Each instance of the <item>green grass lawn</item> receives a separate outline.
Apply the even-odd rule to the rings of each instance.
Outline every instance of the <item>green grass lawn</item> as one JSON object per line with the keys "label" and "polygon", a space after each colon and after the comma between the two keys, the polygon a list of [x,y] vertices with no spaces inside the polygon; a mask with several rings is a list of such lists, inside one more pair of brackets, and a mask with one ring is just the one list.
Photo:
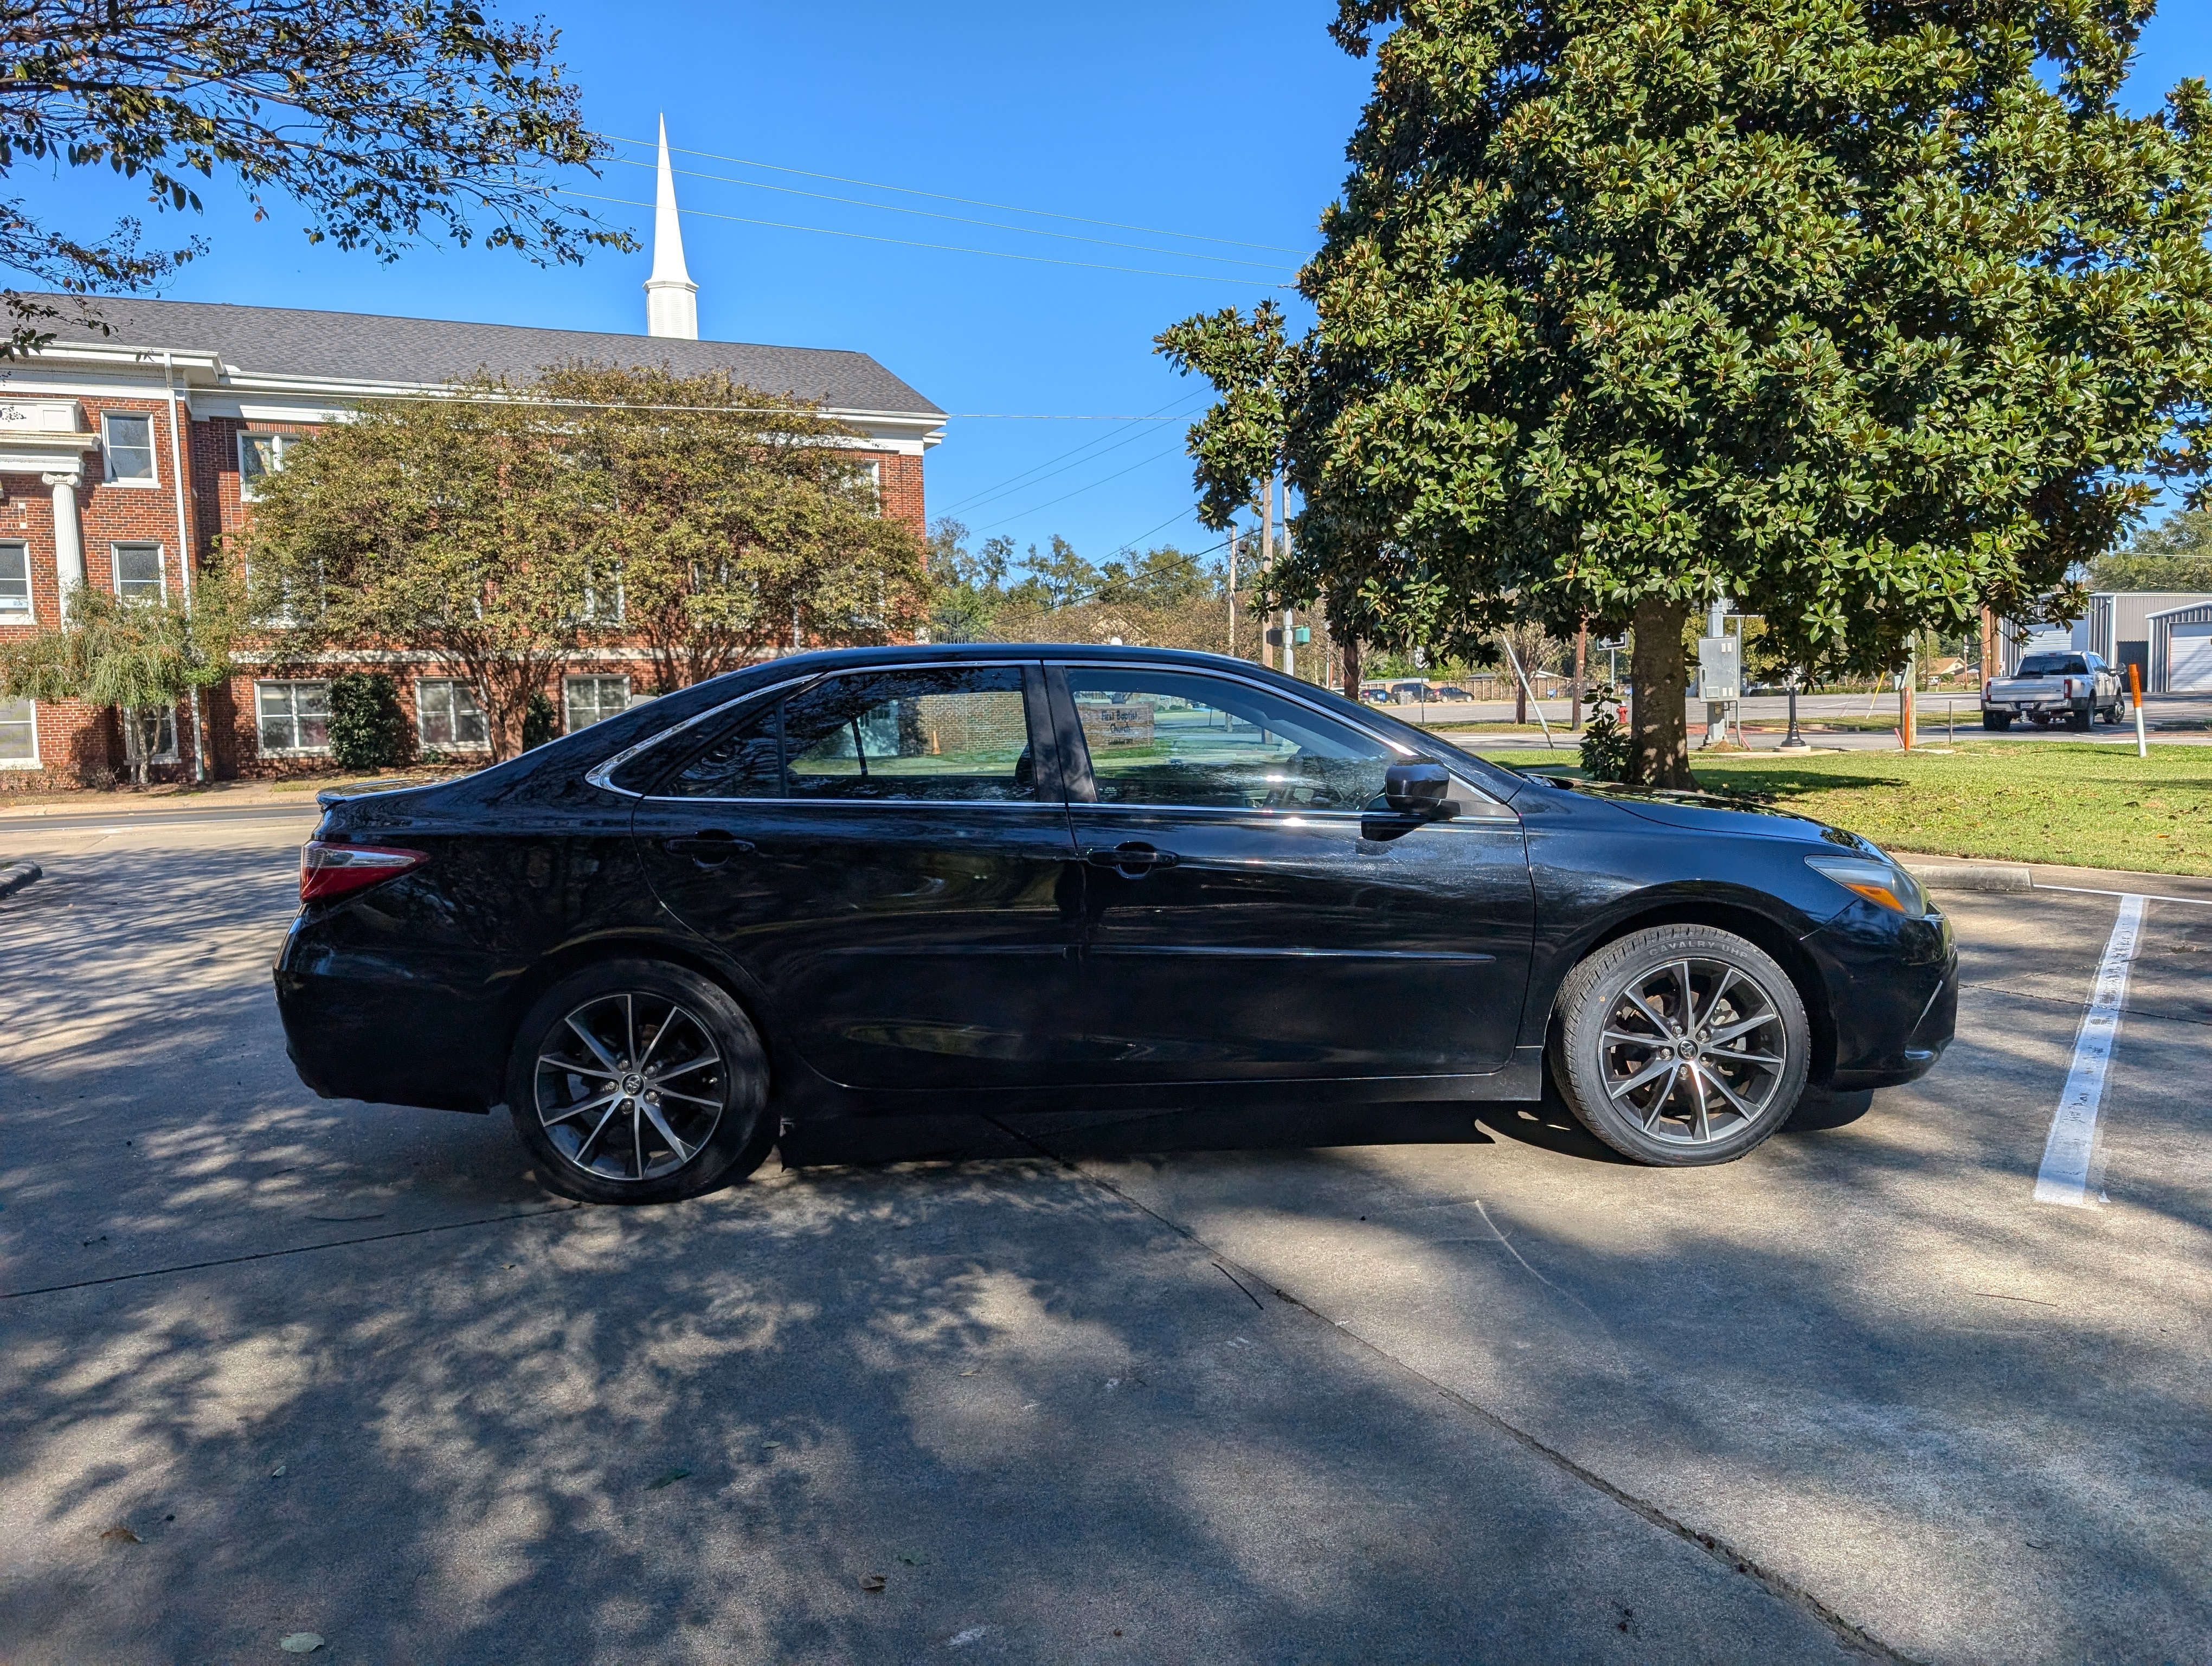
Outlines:
{"label": "green grass lawn", "polygon": [[[1962,742],[1954,753],[1851,752],[1783,759],[1770,752],[1692,757],[1700,787],[1717,793],[1740,793],[1856,831],[1886,847],[1901,851],[2160,873],[2212,875],[2212,748],[2153,745],[2148,759],[2137,759],[2132,748],[2085,744]],[[1577,754],[1567,751],[1492,751],[1481,755],[1522,768],[1576,764]]]}

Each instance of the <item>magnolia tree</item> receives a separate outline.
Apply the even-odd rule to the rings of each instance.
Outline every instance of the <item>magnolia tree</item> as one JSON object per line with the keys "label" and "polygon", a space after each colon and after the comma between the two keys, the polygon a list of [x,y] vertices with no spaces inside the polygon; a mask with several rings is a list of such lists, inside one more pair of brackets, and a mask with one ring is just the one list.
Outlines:
{"label": "magnolia tree", "polygon": [[1353,169],[1299,284],[1319,317],[1285,369],[1268,349],[1272,318],[1193,319],[1233,379],[1239,337],[1285,394],[1284,447],[1306,506],[1287,585],[1344,605],[1367,640],[1460,650],[1511,619],[1634,633],[1633,775],[1686,787],[1685,626],[1717,597],[1764,615],[1778,650],[1807,668],[1885,668],[1917,629],[1966,629],[1981,611],[2067,611],[2066,569],[2117,544],[2161,483],[2203,490],[2205,390],[2212,380],[2212,98],[2194,81],[2139,118],[2114,101],[2149,3],[2137,0],[1469,0],[1452,7],[1343,0],[1332,33],[1348,51],[1377,59],[1373,94],[1349,148]]}
{"label": "magnolia tree", "polygon": [[252,607],[281,658],[373,648],[422,654],[476,691],[495,758],[521,745],[525,719],[562,664],[585,648],[641,642],[664,689],[685,685],[780,644],[882,641],[923,617],[927,588],[919,535],[878,514],[872,484],[854,459],[850,434],[805,405],[718,379],[569,365],[524,388],[487,379],[454,386],[447,398],[374,405],[289,447],[283,470],[263,478],[242,552]]}

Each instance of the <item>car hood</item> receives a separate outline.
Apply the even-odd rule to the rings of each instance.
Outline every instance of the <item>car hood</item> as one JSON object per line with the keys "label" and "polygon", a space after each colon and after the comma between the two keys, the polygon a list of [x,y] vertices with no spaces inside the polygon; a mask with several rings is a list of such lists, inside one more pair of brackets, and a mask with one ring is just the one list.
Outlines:
{"label": "car hood", "polygon": [[1857,836],[1813,818],[1786,810],[1711,794],[1639,787],[1545,776],[1549,784],[1601,800],[1642,819],[1687,831],[1723,833],[1835,845],[1857,851],[1871,851],[1874,848]]}

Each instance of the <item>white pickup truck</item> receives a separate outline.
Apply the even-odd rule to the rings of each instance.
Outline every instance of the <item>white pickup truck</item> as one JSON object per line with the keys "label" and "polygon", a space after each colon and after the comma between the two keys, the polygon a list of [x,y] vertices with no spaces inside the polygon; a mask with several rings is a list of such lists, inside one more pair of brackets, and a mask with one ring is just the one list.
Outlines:
{"label": "white pickup truck", "polygon": [[2067,650],[2033,653],[2023,658],[2013,676],[1985,682],[1982,699],[1984,727],[1999,732],[2009,727],[2016,715],[2042,727],[2063,717],[2072,729],[2088,730],[2096,717],[2114,724],[2126,721],[2124,679],[2101,657],[2093,653]]}

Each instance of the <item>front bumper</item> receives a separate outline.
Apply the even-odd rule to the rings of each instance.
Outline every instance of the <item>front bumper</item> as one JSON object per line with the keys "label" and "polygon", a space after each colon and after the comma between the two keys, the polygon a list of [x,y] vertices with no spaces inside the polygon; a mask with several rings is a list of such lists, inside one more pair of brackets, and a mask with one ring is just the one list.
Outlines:
{"label": "front bumper", "polygon": [[1831,1085],[1840,1091],[1886,1087],[1915,1080],[1932,1068],[1953,1039],[1956,1026],[1958,957],[1952,922],[1937,910],[1913,921],[1869,902],[1859,901],[1803,940],[1827,984],[1834,1034]]}

